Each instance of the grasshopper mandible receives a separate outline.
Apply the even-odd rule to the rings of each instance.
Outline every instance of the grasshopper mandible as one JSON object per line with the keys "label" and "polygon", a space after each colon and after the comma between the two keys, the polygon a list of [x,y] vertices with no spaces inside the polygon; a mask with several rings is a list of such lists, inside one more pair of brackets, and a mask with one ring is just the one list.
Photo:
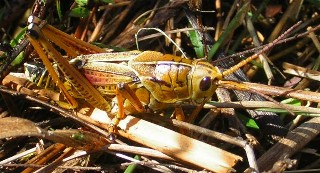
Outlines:
{"label": "grasshopper mandible", "polygon": [[[114,126],[118,125],[119,121],[124,118],[127,113],[144,112],[148,109],[155,111],[174,106],[179,110],[179,104],[185,102],[201,105],[210,99],[215,92],[220,80],[226,75],[232,73],[257,57],[261,53],[271,48],[275,44],[269,44],[257,53],[224,72],[220,72],[218,68],[207,62],[199,60],[192,60],[158,52],[152,51],[138,52],[138,51],[118,53],[116,59],[114,53],[107,53],[102,49],[82,41],[76,39],[56,29],[43,21],[31,16],[29,22],[27,37],[38,53],[52,78],[58,85],[67,98],[72,107],[76,107],[77,103],[69,94],[53,70],[51,65],[47,57],[47,53],[55,61],[60,69],[74,87],[85,99],[89,103],[93,106],[108,112],[112,112],[113,106],[108,98],[101,95],[116,97],[118,109],[113,122]],[[52,41],[63,49],[72,57],[78,57],[71,61],[72,65],[57,52],[47,39]],[[79,53],[67,47],[71,45],[76,45],[78,49],[91,53],[96,53],[98,54],[82,55],[79,56]],[[78,67],[85,74],[83,75],[74,66]],[[278,37],[273,43],[276,42],[283,37]]]}

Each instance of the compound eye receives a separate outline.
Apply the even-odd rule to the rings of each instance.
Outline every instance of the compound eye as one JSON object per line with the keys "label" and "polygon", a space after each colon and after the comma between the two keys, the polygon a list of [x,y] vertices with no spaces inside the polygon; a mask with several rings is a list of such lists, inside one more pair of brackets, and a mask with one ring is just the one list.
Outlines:
{"label": "compound eye", "polygon": [[211,81],[211,77],[205,76],[207,77],[202,78],[202,80],[200,82],[200,86],[199,87],[201,91],[208,91],[206,90],[210,89],[212,82]]}

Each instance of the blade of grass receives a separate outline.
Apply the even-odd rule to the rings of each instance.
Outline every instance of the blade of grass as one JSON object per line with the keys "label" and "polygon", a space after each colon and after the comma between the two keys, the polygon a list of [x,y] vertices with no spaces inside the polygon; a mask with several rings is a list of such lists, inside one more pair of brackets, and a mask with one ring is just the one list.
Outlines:
{"label": "blade of grass", "polygon": [[56,0],[56,5],[58,17],[61,22],[62,18],[61,5],[60,0]]}
{"label": "blade of grass", "polygon": [[[134,173],[134,172],[136,169],[137,165],[136,164],[132,164],[128,166],[124,172],[125,173]],[[141,157],[138,155],[137,154],[134,158],[134,159],[141,160]]]}
{"label": "blade of grass", "polygon": [[249,4],[248,2],[242,6],[235,16],[231,21],[227,28],[226,27],[226,31],[222,33],[222,34],[218,40],[213,46],[210,50],[209,52],[208,59],[210,61],[212,61],[212,59],[215,54],[227,37],[228,36],[233,32],[234,32],[236,28],[240,25],[242,20],[241,20],[246,14],[248,10]]}
{"label": "blade of grass", "polygon": [[254,119],[248,117],[242,114],[238,114],[237,116],[238,116],[241,121],[242,121],[245,126],[253,129],[259,130],[259,127],[254,120]]}
{"label": "blade of grass", "polygon": [[189,31],[189,37],[195,51],[197,58],[203,58],[204,56],[204,47],[201,40],[201,36],[198,35],[196,31],[192,30],[193,31]]}

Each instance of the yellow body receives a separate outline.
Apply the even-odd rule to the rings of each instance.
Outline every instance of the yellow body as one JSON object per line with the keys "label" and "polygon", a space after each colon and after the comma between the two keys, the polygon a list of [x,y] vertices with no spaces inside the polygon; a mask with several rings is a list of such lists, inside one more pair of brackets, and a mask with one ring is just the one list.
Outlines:
{"label": "yellow body", "polygon": [[[27,35],[29,40],[38,53],[49,73],[62,91],[66,97],[72,108],[76,107],[77,103],[64,86],[63,83],[56,74],[47,56],[52,58],[63,73],[67,80],[84,99],[93,106],[108,112],[112,112],[115,104],[111,99],[116,98],[119,109],[114,124],[117,125],[120,119],[124,118],[125,113],[146,112],[146,108],[154,111],[158,111],[184,102],[196,104],[202,104],[211,98],[217,87],[217,82],[222,79],[222,75],[217,68],[207,62],[192,60],[158,52],[152,51],[147,51],[141,52],[137,51],[117,53],[107,53],[102,49],[77,39],[60,31],[40,20],[34,17],[30,17]],[[75,58],[70,62],[63,58],[61,54],[52,46],[48,39],[66,51],[70,56]]]}
{"label": "yellow body", "polygon": [[[142,103],[150,109],[154,111],[160,110],[169,106],[173,106],[177,103],[188,102],[199,104],[211,98],[217,87],[216,82],[221,79],[221,75],[217,68],[206,62],[183,58],[167,54],[165,55],[159,52],[151,51],[143,52],[106,53],[91,55],[83,55],[71,61],[75,64],[82,64],[78,68],[82,71],[91,84],[102,94],[113,97],[116,93],[116,88],[119,83],[127,83],[137,96]],[[125,102],[125,108],[130,113],[135,112],[130,103]],[[206,90],[201,89],[203,84],[207,84]],[[202,81],[206,78],[205,82]]]}
{"label": "yellow body", "polygon": [[[104,53],[105,50],[75,38],[51,26],[35,17],[30,16],[28,20],[30,23],[28,27],[27,36],[30,42],[38,53],[51,76],[66,97],[72,108],[76,107],[77,103],[64,86],[62,81],[58,77],[49,60],[48,56],[54,60],[67,79],[85,100],[93,106],[99,108],[108,112],[112,112],[114,105],[110,98],[116,97],[119,110],[113,123],[117,125],[121,119],[125,117],[124,113],[125,109],[129,113],[146,111],[145,107],[157,111],[183,102],[187,102],[201,105],[211,98],[215,91],[220,80],[225,76],[240,68],[257,57],[261,53],[273,47],[283,36],[278,38],[255,54],[222,73],[219,72],[218,68],[207,62],[188,59],[153,51],[138,52],[138,51],[119,53]],[[78,57],[71,64],[52,46],[49,40],[54,43],[67,52],[72,57]],[[78,56],[81,54],[91,54],[85,55]],[[83,71],[84,76],[79,71]]]}

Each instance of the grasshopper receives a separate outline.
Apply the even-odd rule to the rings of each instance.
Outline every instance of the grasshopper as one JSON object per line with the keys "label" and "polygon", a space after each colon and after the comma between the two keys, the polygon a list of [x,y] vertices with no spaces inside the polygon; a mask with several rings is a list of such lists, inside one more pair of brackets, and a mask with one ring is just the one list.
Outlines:
{"label": "grasshopper", "polygon": [[[258,57],[259,54],[269,49],[282,38],[281,36],[272,43],[266,46],[257,53],[239,63],[226,71],[222,72],[215,66],[208,62],[201,60],[192,60],[168,54],[152,51],[147,51],[141,52],[137,51],[118,53],[104,53],[105,50],[74,38],[56,29],[45,22],[35,17],[31,16],[28,21],[29,21],[27,36],[30,42],[38,53],[51,76],[66,97],[72,108],[76,107],[77,103],[70,95],[54,71],[47,55],[54,60],[67,79],[87,102],[93,106],[102,110],[116,114],[112,122],[112,126],[117,126],[121,120],[128,114],[132,114],[137,112],[156,111],[163,110],[169,107],[175,107],[177,113],[181,110],[178,104],[185,103],[197,104],[200,107],[210,99],[214,93],[223,77],[234,72],[249,62]],[[76,58],[69,62],[49,43],[48,39],[66,51],[70,56]],[[118,109],[114,110],[114,105],[111,101],[112,97],[116,98]],[[75,51],[67,46],[76,46]],[[85,52],[90,55],[80,55],[80,52]],[[199,112],[195,111],[191,114],[196,114]],[[78,71],[83,71],[83,75]],[[180,119],[184,119],[182,115]]]}

